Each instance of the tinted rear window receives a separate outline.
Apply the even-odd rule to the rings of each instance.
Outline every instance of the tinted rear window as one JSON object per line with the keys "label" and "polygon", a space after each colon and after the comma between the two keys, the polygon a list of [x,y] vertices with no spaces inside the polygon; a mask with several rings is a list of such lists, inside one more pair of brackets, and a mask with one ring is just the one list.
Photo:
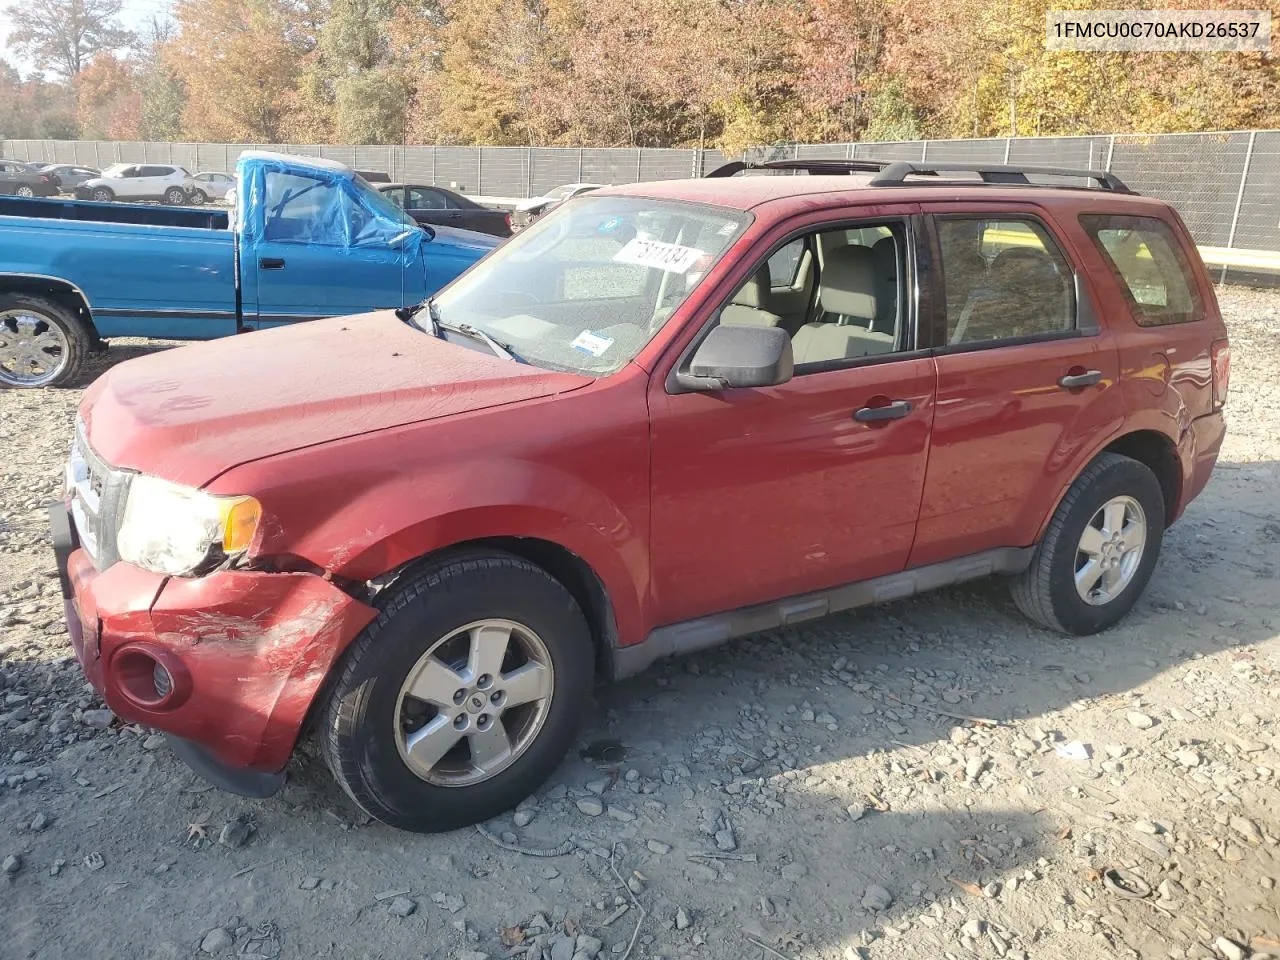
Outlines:
{"label": "tinted rear window", "polygon": [[1203,317],[1203,306],[1192,270],[1172,229],[1166,222],[1157,218],[1126,216],[1084,215],[1080,217],[1082,226],[1095,242],[1127,294],[1136,322],[1142,326],[1156,326],[1197,321]]}

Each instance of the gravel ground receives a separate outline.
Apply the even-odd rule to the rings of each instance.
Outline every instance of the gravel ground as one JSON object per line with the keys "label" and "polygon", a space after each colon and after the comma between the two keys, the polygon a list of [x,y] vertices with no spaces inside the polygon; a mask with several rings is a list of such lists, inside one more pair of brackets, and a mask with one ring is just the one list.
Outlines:
{"label": "gravel ground", "polygon": [[[416,837],[371,823],[345,801],[316,759],[299,758],[281,795],[252,802],[211,790],[172,757],[157,736],[107,714],[70,659],[40,505],[55,496],[79,391],[0,392],[0,698],[0,957],[223,957],[638,958],[1207,958],[1280,957],[1280,336],[1280,295],[1231,289],[1221,296],[1235,345],[1229,437],[1212,484],[1169,535],[1151,587],[1125,623],[1102,636],[1070,641],[1032,628],[1014,611],[1002,584],[990,582],[754,637],[601,690],[579,749],[535,799],[480,831]],[[109,361],[154,347],[113,347]]]}

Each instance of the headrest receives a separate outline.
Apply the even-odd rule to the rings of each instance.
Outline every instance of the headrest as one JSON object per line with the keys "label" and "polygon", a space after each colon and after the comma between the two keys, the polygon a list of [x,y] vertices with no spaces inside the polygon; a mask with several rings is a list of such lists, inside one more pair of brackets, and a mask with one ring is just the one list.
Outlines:
{"label": "headrest", "polygon": [[832,250],[827,254],[821,280],[821,299],[824,310],[838,315],[871,319],[876,315],[876,280],[875,257],[870,247],[860,245],[850,245]]}
{"label": "headrest", "polygon": [[881,279],[897,279],[897,260],[896,239],[890,235],[876,241],[871,248],[875,260],[876,268]]}
{"label": "headrest", "polygon": [[1001,252],[994,258],[989,269],[989,283],[994,287],[1010,290],[1019,290],[1029,284],[1055,283],[1058,279],[1058,271],[1051,257],[1044,251],[1028,247],[1012,247]]}
{"label": "headrest", "polygon": [[734,296],[731,303],[738,305],[759,308],[767,303],[771,286],[771,276],[767,261],[753,274],[746,280],[741,288]]}

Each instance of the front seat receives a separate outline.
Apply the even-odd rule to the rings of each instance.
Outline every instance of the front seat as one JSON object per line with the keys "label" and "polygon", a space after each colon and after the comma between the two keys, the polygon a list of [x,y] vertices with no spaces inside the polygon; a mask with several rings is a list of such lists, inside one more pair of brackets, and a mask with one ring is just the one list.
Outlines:
{"label": "front seat", "polygon": [[767,262],[748,278],[726,306],[721,310],[720,323],[726,325],[776,327],[782,324],[782,317],[763,308],[769,304],[771,285],[771,277]]}
{"label": "front seat", "polygon": [[869,328],[877,313],[875,256],[869,246],[851,245],[828,252],[821,276],[820,297],[824,312],[822,321],[805,324],[792,339],[795,364],[854,358],[892,352],[894,345],[894,334],[875,332]]}

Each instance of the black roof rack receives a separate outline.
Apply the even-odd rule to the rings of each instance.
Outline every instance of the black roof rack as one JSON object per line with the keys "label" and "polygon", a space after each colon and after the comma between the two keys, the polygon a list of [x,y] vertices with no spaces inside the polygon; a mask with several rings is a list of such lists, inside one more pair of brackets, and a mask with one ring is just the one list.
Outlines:
{"label": "black roof rack", "polygon": [[882,160],[795,159],[791,160],[756,161],[733,161],[725,164],[704,175],[707,178],[731,177],[745,170],[766,170],[799,171],[820,175],[835,174],[877,173],[892,165],[894,161]]}
{"label": "black roof rack", "polygon": [[977,174],[983,183],[998,184],[1032,185],[1027,175],[1065,177],[1095,181],[1102,190],[1130,194],[1134,192],[1120,179],[1107,171],[1049,166],[1025,166],[956,162],[914,162],[864,158],[853,160],[821,159],[804,159],[761,161],[731,161],[709,172],[706,177],[731,177],[746,170],[773,170],[806,172],[812,175],[875,173],[869,184],[874,187],[901,186],[909,176],[936,176],[941,173],[963,172]]}
{"label": "black roof rack", "polygon": [[1120,193],[1133,193],[1125,183],[1107,171],[1048,166],[989,165],[959,162],[944,162],[934,163],[898,161],[884,166],[870,182],[870,186],[901,186],[907,177],[913,175],[935,176],[940,173],[953,172],[977,173],[984,183],[1030,185],[1026,174],[1086,179],[1096,181],[1103,190]]}

